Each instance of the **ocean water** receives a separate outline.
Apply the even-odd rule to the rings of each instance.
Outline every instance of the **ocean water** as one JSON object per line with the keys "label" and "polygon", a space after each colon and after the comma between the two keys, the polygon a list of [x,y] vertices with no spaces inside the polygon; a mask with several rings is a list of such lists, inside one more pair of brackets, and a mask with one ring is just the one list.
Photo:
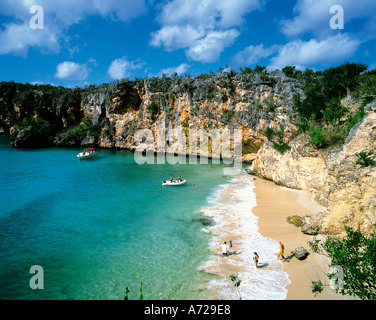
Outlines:
{"label": "ocean water", "polygon": [[[207,232],[213,235],[209,245],[212,252],[217,252],[219,243],[224,241],[228,243],[232,239],[229,257],[222,258],[220,254],[212,254],[201,268],[208,273],[217,274],[216,278],[210,280],[206,286],[209,289],[207,295],[210,299],[220,299],[267,300],[283,300],[288,296],[286,287],[290,282],[288,274],[284,272],[282,263],[275,258],[279,248],[279,243],[275,240],[265,237],[259,232],[258,219],[251,210],[257,206],[256,196],[254,189],[253,178],[246,173],[233,178],[227,183],[220,186],[209,199],[208,206],[203,208],[204,215],[211,217],[215,221],[215,225],[205,228]],[[234,283],[230,279],[230,275],[235,275],[241,282],[237,292],[234,287]],[[256,268],[253,259],[255,251],[259,255],[258,268]]]}
{"label": "ocean water", "polygon": [[[0,136],[0,299],[55,300],[65,299],[74,300],[114,300],[123,299],[126,287],[130,288],[129,299],[138,299],[140,284],[142,280],[144,298],[150,300],[187,299],[238,299],[228,276],[216,261],[215,245],[217,234],[223,232],[234,238],[246,238],[235,242],[240,253],[230,261],[243,281],[241,287],[244,299],[285,299],[288,277],[281,269],[281,264],[272,258],[277,242],[263,237],[258,233],[257,219],[252,213],[252,208],[256,205],[252,182],[247,180],[247,176],[227,177],[223,175],[223,165],[137,165],[131,152],[120,150],[99,150],[96,158],[86,161],[79,161],[76,156],[80,149],[54,149],[20,150],[10,147],[7,136]],[[34,290],[30,289],[30,267],[40,265],[44,272],[44,290]],[[269,261],[267,267],[261,270],[249,268],[250,255],[254,248],[260,248],[260,258]],[[172,175],[180,175],[188,181],[187,185],[178,187],[163,187],[160,182]],[[213,220],[216,224],[208,226],[208,220]],[[237,235],[232,227],[237,224]]]}

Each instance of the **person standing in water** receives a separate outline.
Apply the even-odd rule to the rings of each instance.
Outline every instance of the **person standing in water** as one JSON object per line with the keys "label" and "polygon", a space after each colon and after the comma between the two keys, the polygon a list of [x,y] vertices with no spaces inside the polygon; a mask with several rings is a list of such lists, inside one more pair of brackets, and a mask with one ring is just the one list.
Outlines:
{"label": "person standing in water", "polygon": [[227,256],[228,256],[228,252],[229,248],[226,242],[222,243],[224,244],[220,244],[220,245],[222,249],[222,257]]}
{"label": "person standing in water", "polygon": [[258,252],[254,252],[254,256],[253,260],[255,264],[255,267],[258,268],[258,261],[259,257],[257,253]]}

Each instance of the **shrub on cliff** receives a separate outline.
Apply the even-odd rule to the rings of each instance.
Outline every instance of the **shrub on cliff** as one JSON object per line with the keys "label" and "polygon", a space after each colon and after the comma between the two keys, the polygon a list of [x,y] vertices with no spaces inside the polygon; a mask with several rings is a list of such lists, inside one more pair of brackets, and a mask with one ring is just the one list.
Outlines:
{"label": "shrub on cliff", "polygon": [[[306,132],[310,135],[312,143],[318,148],[324,148],[331,147],[343,143],[348,135],[352,127],[362,120],[365,115],[364,110],[364,105],[372,100],[369,87],[373,82],[372,78],[365,71],[368,67],[362,64],[348,63],[337,67],[318,72],[307,70],[301,75],[304,82],[304,91],[306,98],[302,100],[300,94],[293,94],[293,100],[294,108],[300,114],[299,132]],[[341,100],[350,93],[354,95],[358,95],[367,92],[367,95],[363,95],[363,104],[358,110],[352,112],[341,104]],[[287,69],[286,73],[293,72],[293,70]],[[366,80],[369,80],[368,85]]]}
{"label": "shrub on cliff", "polygon": [[361,73],[367,70],[367,66],[362,64],[352,63],[348,63],[337,67],[328,69],[323,71],[315,72],[309,69],[304,72],[302,76],[304,83],[304,91],[306,98],[301,102],[298,95],[294,95],[294,103],[297,110],[301,115],[307,119],[310,119],[313,115],[316,120],[322,120],[325,116],[325,112],[331,111],[339,117],[342,115],[338,111],[339,104],[337,103],[348,94],[348,93],[359,89],[360,85]]}
{"label": "shrub on cliff", "polygon": [[46,133],[50,133],[51,129],[51,126],[49,122],[41,118],[31,118],[29,119],[25,118],[15,126],[15,129],[19,131],[26,129],[28,129],[35,135],[41,135]]}
{"label": "shrub on cliff", "polygon": [[50,123],[46,120],[42,118],[37,117],[35,118],[25,118],[21,121],[14,127],[13,132],[10,139],[13,146],[18,147],[24,148],[35,147],[44,147],[50,145],[49,138],[53,133],[53,129]]}
{"label": "shrub on cliff", "polygon": [[61,142],[57,144],[74,146],[75,145],[80,145],[82,140],[89,136],[96,138],[100,135],[100,130],[99,126],[94,126],[92,122],[89,118],[85,118],[80,124],[59,134],[58,139]]}
{"label": "shrub on cliff", "polygon": [[[328,238],[324,241],[319,240],[315,240],[309,243],[312,251],[323,254],[331,258],[331,271],[327,275],[338,294],[355,296],[363,300],[376,300],[376,234],[375,232],[367,236],[358,231],[353,230],[352,228],[346,227],[346,235],[343,239],[332,238]],[[320,281],[312,281],[313,292],[316,294],[322,293],[324,284]]]}
{"label": "shrub on cliff", "polygon": [[356,164],[360,165],[363,167],[374,166],[376,165],[376,161],[371,158],[372,154],[371,151],[367,151],[369,152],[363,151],[359,153],[356,153],[357,158]]}
{"label": "shrub on cliff", "polygon": [[297,71],[295,66],[286,66],[286,67],[282,69],[282,71],[287,77],[296,78],[300,78],[302,75],[302,71],[298,70]]}

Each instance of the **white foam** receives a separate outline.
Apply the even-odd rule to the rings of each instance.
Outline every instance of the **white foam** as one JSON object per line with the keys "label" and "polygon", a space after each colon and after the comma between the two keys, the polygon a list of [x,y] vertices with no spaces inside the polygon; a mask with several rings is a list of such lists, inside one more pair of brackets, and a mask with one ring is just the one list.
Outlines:
{"label": "white foam", "polygon": [[[202,209],[203,213],[214,220],[216,224],[203,230],[214,235],[209,246],[213,253],[210,258],[200,269],[218,276],[205,284],[210,299],[239,299],[239,294],[229,276],[234,273],[241,282],[238,288],[243,300],[274,300],[285,299],[287,295],[286,286],[290,283],[288,274],[283,271],[283,264],[275,258],[279,248],[277,241],[260,235],[258,224],[258,219],[251,210],[257,206],[254,182],[249,174],[245,174],[233,178],[229,184],[221,185],[217,191],[209,200],[209,206]],[[230,248],[230,253],[237,253],[223,258],[219,246],[219,241],[233,241],[233,248]],[[253,261],[254,252],[259,253],[259,264],[264,267],[256,269]]]}

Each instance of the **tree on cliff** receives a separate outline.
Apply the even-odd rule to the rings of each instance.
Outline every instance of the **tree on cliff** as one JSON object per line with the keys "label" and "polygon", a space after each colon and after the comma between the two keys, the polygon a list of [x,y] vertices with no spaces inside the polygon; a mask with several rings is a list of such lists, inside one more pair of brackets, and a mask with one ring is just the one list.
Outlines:
{"label": "tree on cliff", "polygon": [[[352,228],[346,227],[346,235],[343,239],[332,238],[328,238],[323,242],[320,240],[315,240],[309,243],[311,248],[314,252],[321,253],[331,258],[330,270],[327,276],[331,280],[336,292],[345,295],[349,295],[357,297],[363,300],[376,300],[376,233],[367,236],[358,231],[354,231]],[[323,283],[320,281],[312,282],[313,293],[317,294],[323,292]]]}

